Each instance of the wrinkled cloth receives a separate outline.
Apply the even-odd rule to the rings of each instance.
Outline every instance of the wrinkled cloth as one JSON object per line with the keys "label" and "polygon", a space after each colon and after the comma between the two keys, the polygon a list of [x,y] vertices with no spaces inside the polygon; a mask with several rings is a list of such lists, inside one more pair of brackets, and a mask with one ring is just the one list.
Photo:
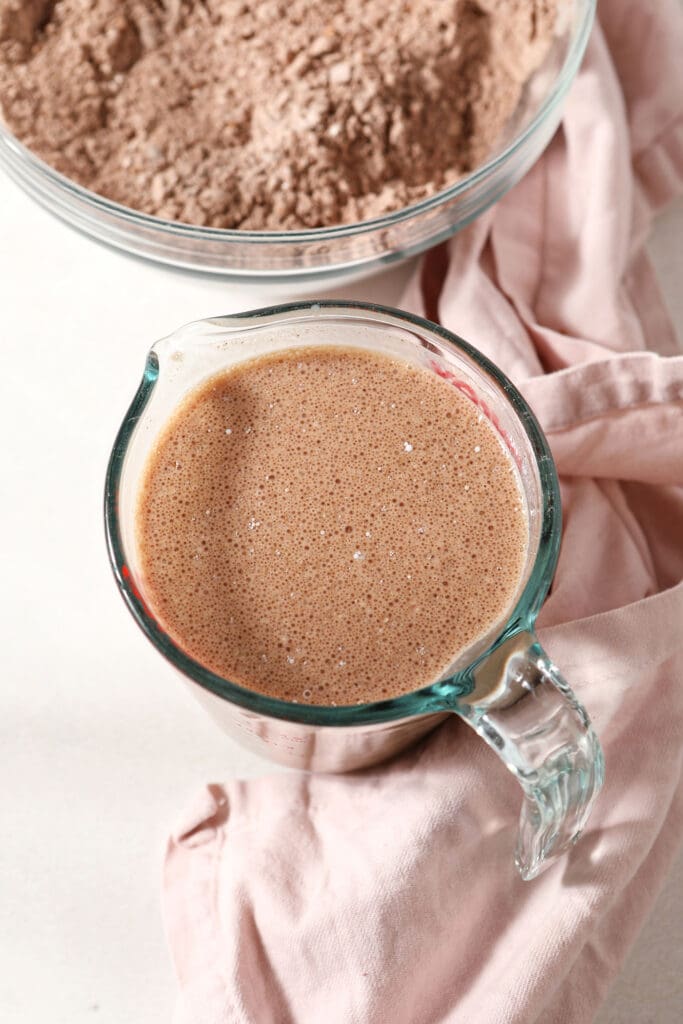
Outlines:
{"label": "wrinkled cloth", "polygon": [[455,717],[391,763],[348,777],[293,774],[209,786],[187,812],[169,842],[164,872],[164,916],[179,987],[176,1024],[579,1024],[592,1020],[658,892],[683,836],[683,363],[643,245],[653,214],[682,189],[683,171],[683,25],[676,0],[600,0],[600,20],[568,100],[561,128],[537,166],[491,211],[423,260],[404,305],[438,320],[479,347],[520,386],[547,433],[561,478],[565,529],[557,576],[539,620],[539,636],[590,712],[606,756],[606,781],[583,838],[570,854],[532,883],[521,882],[512,864],[521,794],[516,782],[482,741]]}

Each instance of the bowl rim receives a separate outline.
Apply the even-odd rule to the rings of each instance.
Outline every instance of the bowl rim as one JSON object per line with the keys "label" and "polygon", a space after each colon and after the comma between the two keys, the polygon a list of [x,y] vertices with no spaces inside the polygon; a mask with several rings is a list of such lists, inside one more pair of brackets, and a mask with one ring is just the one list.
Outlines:
{"label": "bowl rim", "polygon": [[168,220],[126,206],[82,186],[53,168],[20,142],[0,119],[0,147],[4,144],[56,187],[100,213],[134,225],[180,237],[207,242],[259,244],[263,243],[304,244],[358,236],[391,227],[425,213],[457,198],[491,176],[510,159],[541,126],[565,96],[576,75],[587,45],[595,15],[597,0],[574,0],[583,6],[583,17],[561,68],[550,91],[529,124],[505,147],[475,170],[448,187],[415,203],[378,217],[346,224],[292,231],[258,231],[209,227]]}

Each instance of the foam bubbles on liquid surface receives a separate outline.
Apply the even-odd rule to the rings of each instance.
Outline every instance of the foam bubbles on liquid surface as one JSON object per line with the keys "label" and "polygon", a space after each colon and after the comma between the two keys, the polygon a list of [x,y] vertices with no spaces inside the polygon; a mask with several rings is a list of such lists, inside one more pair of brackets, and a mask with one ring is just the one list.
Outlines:
{"label": "foam bubbles on liquid surface", "polygon": [[292,701],[340,706],[381,700],[428,685],[512,604],[523,567],[529,525],[514,469],[487,419],[458,391],[435,375],[380,354],[351,349],[309,348],[273,355],[241,365],[208,381],[188,397],[167,426],[145,470],[136,523],[146,598],[161,624],[184,650],[218,674],[262,693]]}

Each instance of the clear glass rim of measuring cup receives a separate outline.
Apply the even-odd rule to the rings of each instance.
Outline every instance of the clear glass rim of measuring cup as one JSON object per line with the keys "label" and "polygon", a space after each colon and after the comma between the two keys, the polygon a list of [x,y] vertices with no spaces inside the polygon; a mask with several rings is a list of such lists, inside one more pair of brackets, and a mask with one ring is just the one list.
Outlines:
{"label": "clear glass rim of measuring cup", "polygon": [[369,319],[376,326],[407,330],[427,348],[434,344],[476,367],[516,416],[528,443],[525,456],[534,459],[539,488],[537,549],[527,579],[503,626],[485,638],[484,650],[480,644],[474,659],[450,676],[419,689],[389,699],[361,704],[334,706],[294,703],[259,694],[213,672],[184,652],[160,626],[150,612],[130,570],[122,535],[119,504],[120,483],[130,442],[159,379],[160,368],[155,346],[150,350],[141,382],[117,435],[109,461],[105,487],[105,529],[109,556],[118,587],[131,613],[147,638],[175,668],[200,686],[226,700],[261,715],[319,726],[350,726],[380,723],[448,710],[455,698],[472,690],[473,670],[510,637],[531,630],[551,582],[557,563],[561,531],[561,509],[558,478],[548,443],[529,405],[504,373],[475,347],[452,332],[417,315],[370,303],[309,300],[264,308],[204,321],[214,330],[219,325],[228,334],[238,334],[259,325],[286,322],[301,317],[322,322],[336,318]]}

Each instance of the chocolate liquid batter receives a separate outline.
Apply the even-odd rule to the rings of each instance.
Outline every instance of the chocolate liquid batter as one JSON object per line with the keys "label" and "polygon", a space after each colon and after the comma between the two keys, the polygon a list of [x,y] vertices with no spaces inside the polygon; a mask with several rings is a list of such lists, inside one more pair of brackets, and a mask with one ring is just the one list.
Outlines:
{"label": "chocolate liquid batter", "polygon": [[515,468],[492,425],[467,398],[432,372],[361,349],[307,348],[258,359],[214,378],[189,396],[166,427],[146,468],[136,521],[144,596],[161,624],[185,651],[220,675],[262,693],[292,701],[331,705],[379,700],[426,686],[443,674],[456,656],[505,616],[516,595],[525,562],[529,526]]}

